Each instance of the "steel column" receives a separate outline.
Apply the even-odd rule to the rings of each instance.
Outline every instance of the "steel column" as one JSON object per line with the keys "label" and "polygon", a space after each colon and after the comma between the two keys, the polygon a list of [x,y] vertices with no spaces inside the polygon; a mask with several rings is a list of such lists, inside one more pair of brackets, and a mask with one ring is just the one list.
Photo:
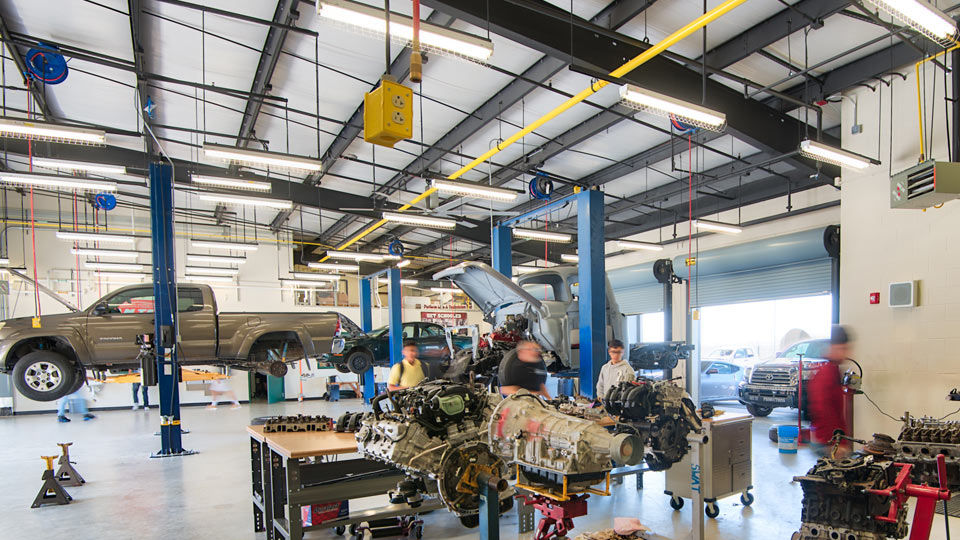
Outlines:
{"label": "steel column", "polygon": [[166,163],[151,163],[149,167],[151,214],[152,257],[153,261],[155,341],[161,422],[161,449],[154,457],[180,455],[184,453],[181,440],[179,388],[178,382],[180,369],[176,344],[178,340],[176,309],[177,302],[176,285],[176,269],[174,255],[174,233],[172,168]]}
{"label": "steel column", "polygon": [[493,268],[507,277],[512,277],[512,251],[511,247],[512,239],[512,228],[508,226],[498,225],[492,229],[491,251],[492,255],[491,259]]}
{"label": "steel column", "polygon": [[577,194],[579,277],[579,322],[580,386],[581,392],[588,397],[593,398],[600,369],[606,358],[606,291],[604,237],[603,194],[596,190],[587,190]]}
{"label": "steel column", "polygon": [[[364,278],[360,280],[360,323],[362,332],[368,332],[372,330],[372,286],[370,278]],[[369,404],[371,400],[376,394],[373,367],[371,366],[362,376],[364,402]]]}
{"label": "steel column", "polygon": [[399,269],[395,268],[391,268],[386,271],[388,282],[388,300],[389,322],[389,342],[390,360],[391,366],[398,363],[402,360],[401,352],[402,346],[402,304],[400,279],[401,273]]}

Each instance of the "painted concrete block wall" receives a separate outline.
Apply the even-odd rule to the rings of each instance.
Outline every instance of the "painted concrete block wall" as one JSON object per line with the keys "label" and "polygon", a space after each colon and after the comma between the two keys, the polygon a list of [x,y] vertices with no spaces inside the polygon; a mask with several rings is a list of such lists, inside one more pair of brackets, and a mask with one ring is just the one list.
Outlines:
{"label": "painted concrete block wall", "polygon": [[[915,415],[941,416],[956,409],[958,404],[944,400],[947,393],[960,384],[960,202],[955,201],[927,210],[890,210],[890,175],[917,163],[920,150],[917,128],[916,80],[910,65],[906,81],[894,77],[892,89],[879,84],[876,92],[860,88],[844,97],[842,130],[844,149],[879,158],[884,162],[861,173],[844,169],[842,191],[841,322],[851,327],[857,336],[853,355],[864,367],[863,388],[883,410],[897,418],[906,410]],[[927,109],[926,123],[933,128],[933,157],[947,161],[947,140],[945,136],[942,73],[928,68],[925,89],[928,100],[936,83],[936,106]],[[862,395],[855,398],[855,435],[862,438],[880,431],[896,436],[900,424],[882,416]],[[920,280],[919,306],[914,308],[887,308],[889,282]],[[851,136],[856,102],[863,133]],[[881,305],[869,305],[868,294],[880,291]]]}

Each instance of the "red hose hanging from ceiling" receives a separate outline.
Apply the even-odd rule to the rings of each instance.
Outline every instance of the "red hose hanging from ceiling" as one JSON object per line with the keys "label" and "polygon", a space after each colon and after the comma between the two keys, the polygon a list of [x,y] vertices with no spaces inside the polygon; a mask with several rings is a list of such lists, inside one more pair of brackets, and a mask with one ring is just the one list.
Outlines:
{"label": "red hose hanging from ceiling", "polygon": [[688,271],[687,294],[687,309],[690,310],[691,290],[690,284],[692,276],[692,267],[691,263],[692,253],[692,230],[693,226],[692,209],[692,184],[693,180],[692,165],[692,132],[688,136],[688,174],[689,178],[688,197],[688,252],[687,265]]}
{"label": "red hose hanging from ceiling", "polygon": [[[38,275],[36,260],[35,224],[34,211],[34,190],[31,185],[29,194],[30,202],[30,213],[31,235],[33,270],[35,297],[35,315],[38,319],[41,315]],[[32,140],[28,138],[28,153],[29,171],[33,172]],[[32,118],[32,100],[28,100],[28,118]]]}

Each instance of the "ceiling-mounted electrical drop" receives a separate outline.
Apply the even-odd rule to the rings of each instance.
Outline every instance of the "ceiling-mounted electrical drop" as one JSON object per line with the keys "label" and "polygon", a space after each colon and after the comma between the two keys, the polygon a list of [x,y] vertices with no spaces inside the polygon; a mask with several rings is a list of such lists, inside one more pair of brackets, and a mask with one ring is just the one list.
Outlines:
{"label": "ceiling-mounted electrical drop", "polygon": [[620,88],[621,102],[629,107],[667,118],[676,119],[682,123],[713,131],[723,131],[726,125],[726,114],[633,85],[625,85]]}

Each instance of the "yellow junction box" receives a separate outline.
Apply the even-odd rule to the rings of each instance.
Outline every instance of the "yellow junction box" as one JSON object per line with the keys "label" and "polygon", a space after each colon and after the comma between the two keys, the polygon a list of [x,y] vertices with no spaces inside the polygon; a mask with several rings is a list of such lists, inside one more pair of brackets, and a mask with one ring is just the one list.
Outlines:
{"label": "yellow junction box", "polygon": [[391,147],[397,142],[412,137],[412,90],[404,85],[387,80],[382,80],[380,87],[364,95],[364,137],[365,141],[375,144]]}

